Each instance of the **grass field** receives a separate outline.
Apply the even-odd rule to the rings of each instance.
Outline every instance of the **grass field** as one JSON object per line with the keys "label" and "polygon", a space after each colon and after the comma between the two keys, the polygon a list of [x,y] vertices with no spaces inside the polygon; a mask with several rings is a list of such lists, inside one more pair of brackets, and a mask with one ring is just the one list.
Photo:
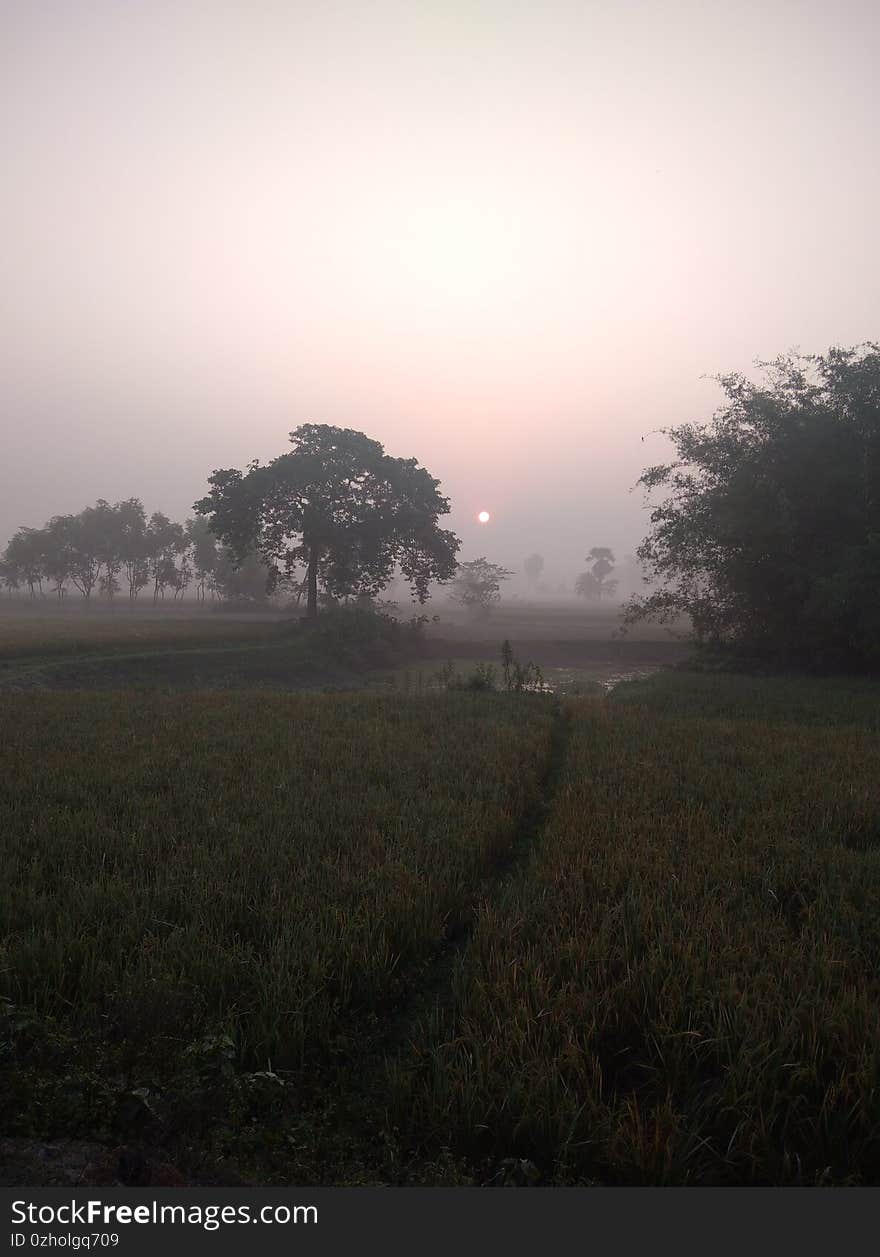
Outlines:
{"label": "grass field", "polygon": [[182,1079],[204,1042],[209,1056],[222,1042],[239,1069],[329,1088],[400,1001],[426,958],[466,921],[479,886],[512,841],[519,819],[537,793],[549,751],[551,716],[544,703],[526,722],[510,701],[481,706],[459,694],[412,702],[363,696],[335,698],[196,697],[57,695],[13,696],[0,718],[0,829],[3,864],[3,993],[15,1010],[28,1009],[11,1063],[17,1082],[7,1079],[4,1127],[15,1128],[18,1105],[48,1134],[112,1130],[118,1106],[145,1089],[168,1123],[180,1115]]}
{"label": "grass field", "polygon": [[880,686],[877,682],[855,677],[748,676],[690,671],[666,671],[644,682],[638,681],[622,686],[615,694],[615,702],[646,709],[650,714],[737,720],[742,719],[823,727],[855,726],[880,732]]}
{"label": "grass field", "polygon": [[74,655],[96,655],[110,652],[132,654],[148,650],[195,649],[228,643],[262,643],[277,635],[277,627],[272,622],[231,620],[205,614],[193,618],[170,617],[166,619],[125,615],[87,618],[81,615],[40,616],[0,614],[0,661],[8,661]]}
{"label": "grass field", "polygon": [[[448,1144],[472,1165],[515,1165],[525,1159],[542,1181],[660,1184],[878,1182],[880,1173],[880,743],[863,728],[770,723],[742,718],[744,705],[760,706],[739,678],[714,678],[715,719],[667,715],[688,702],[676,703],[675,678],[668,676],[618,691],[618,701],[583,702],[570,709],[571,734],[552,812],[529,861],[483,915],[451,978],[449,1000],[424,1009],[411,1051],[388,1066],[398,1119],[426,1149]],[[863,696],[862,721],[879,698],[877,686]],[[739,718],[723,718],[724,698]],[[806,688],[808,710],[817,691]]]}
{"label": "grass field", "polygon": [[[525,604],[497,611],[487,622],[472,623],[459,617],[428,624],[424,639],[404,651],[328,651],[307,640],[291,618],[232,618],[203,609],[171,607],[165,615],[151,607],[55,608],[38,616],[27,605],[0,603],[0,691],[162,689],[191,691],[249,689],[292,691],[402,687],[427,688],[447,657],[457,659],[460,672],[482,661],[498,662],[501,639],[511,635],[516,653],[539,664],[557,693],[590,692],[602,681],[674,664],[688,655],[688,645],[656,630],[633,639],[618,639],[619,611],[615,608],[590,609]],[[532,638],[536,630],[550,636]]]}
{"label": "grass field", "polygon": [[[228,1167],[249,1182],[818,1184],[880,1183],[880,684],[867,681],[664,671],[585,697],[439,692],[401,679],[414,665],[399,665],[395,692],[285,695],[251,689],[214,694],[154,684],[132,690],[126,642],[110,646],[101,667],[122,663],[117,690],[35,686],[0,696],[0,845],[6,877],[0,892],[0,1175],[26,1183],[35,1163],[4,1172],[3,1156],[31,1140],[83,1140],[170,1160],[189,1182],[219,1182]],[[149,646],[134,658],[190,661],[242,653],[252,668],[281,648],[274,625],[252,640]],[[458,660],[463,671],[489,656],[473,641]]]}

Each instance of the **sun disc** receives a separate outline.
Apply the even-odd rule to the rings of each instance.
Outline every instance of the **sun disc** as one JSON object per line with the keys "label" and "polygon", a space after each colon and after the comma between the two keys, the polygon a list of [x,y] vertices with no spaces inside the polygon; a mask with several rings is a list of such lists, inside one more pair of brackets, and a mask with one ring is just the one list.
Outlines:
{"label": "sun disc", "polygon": [[479,522],[484,524],[488,522],[490,518],[490,514],[487,510],[483,510],[479,512],[478,517]]}

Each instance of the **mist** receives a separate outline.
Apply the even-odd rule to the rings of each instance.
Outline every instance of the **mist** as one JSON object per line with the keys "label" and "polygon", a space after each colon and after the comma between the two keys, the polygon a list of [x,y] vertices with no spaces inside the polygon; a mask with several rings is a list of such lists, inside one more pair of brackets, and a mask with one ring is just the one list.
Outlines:
{"label": "mist", "polygon": [[282,454],[290,430],[305,421],[353,427],[381,441],[390,455],[419,458],[450,497],[464,559],[483,554],[516,570],[533,550],[545,555],[548,583],[572,579],[593,544],[631,552],[648,526],[636,477],[670,452],[658,427],[708,418],[721,398],[711,374],[742,369],[795,346],[809,352],[874,336],[880,273],[872,223],[880,189],[875,145],[878,14],[873,4],[519,3],[331,4],[162,2],[25,3],[2,5],[3,204],[0,381],[5,428],[0,536],[95,501],[139,495],[150,509],[185,519],[212,470]]}

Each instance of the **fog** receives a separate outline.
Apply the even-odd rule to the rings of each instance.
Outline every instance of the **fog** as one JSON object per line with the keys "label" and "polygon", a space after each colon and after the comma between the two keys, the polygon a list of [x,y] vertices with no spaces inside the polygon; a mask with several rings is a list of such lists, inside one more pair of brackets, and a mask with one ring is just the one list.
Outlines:
{"label": "fog", "polygon": [[363,429],[396,456],[415,456],[443,483],[465,559],[480,554],[517,569],[532,550],[545,555],[547,583],[572,579],[593,544],[631,551],[647,529],[640,493],[630,491],[642,468],[668,454],[659,426],[708,417],[722,396],[709,377],[798,346],[808,352],[876,337],[880,277],[875,220],[880,191],[876,133],[880,12],[873,3],[481,2],[477,0],[303,5],[284,0],[152,0],[148,3],[6,0],[0,7],[3,208],[0,377],[4,429],[0,545],[16,530],[103,498],[141,497],[147,508],[185,518],[211,470],[283,453],[289,429],[308,421]]}

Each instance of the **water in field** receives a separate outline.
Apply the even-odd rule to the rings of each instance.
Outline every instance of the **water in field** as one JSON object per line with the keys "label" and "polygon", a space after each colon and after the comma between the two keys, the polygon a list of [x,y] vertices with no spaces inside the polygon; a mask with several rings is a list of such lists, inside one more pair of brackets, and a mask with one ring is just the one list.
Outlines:
{"label": "water in field", "polygon": [[[592,666],[554,666],[541,669],[541,680],[526,687],[527,691],[571,696],[609,693],[622,682],[643,679],[661,670],[661,665],[648,665],[635,669],[621,669],[612,665],[598,663]],[[383,689],[388,688],[405,693],[430,692],[445,688],[450,678],[439,666],[419,664],[402,667],[392,672],[377,674],[371,679],[371,686]],[[479,676],[486,676],[484,660],[456,659],[454,663],[454,680],[459,685]],[[503,678],[500,667],[496,667],[493,676],[495,687],[503,689]]]}

